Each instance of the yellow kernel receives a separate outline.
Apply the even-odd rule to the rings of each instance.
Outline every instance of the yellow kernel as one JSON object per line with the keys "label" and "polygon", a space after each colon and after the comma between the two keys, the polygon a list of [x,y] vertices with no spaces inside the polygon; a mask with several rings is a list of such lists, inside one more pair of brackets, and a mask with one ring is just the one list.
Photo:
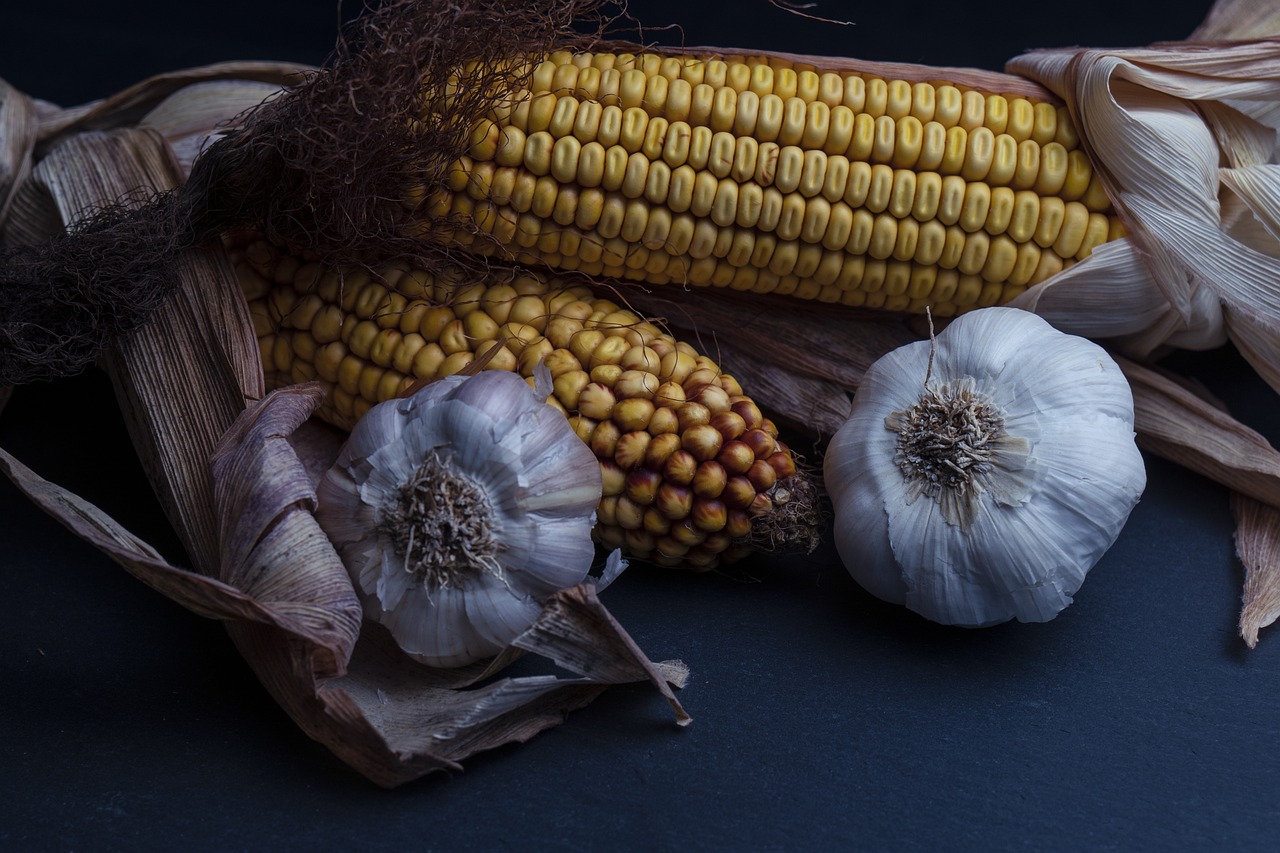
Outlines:
{"label": "yellow kernel", "polygon": [[1070,258],[1076,255],[1082,244],[1089,226],[1090,215],[1089,211],[1083,204],[1076,202],[1066,204],[1062,227],[1056,240],[1053,244],[1053,251],[1063,258]]}
{"label": "yellow kernel", "polygon": [[1041,157],[1042,149],[1038,144],[1028,139],[1017,144],[1016,167],[1009,184],[1015,189],[1028,190],[1036,186],[1041,167]]}
{"label": "yellow kernel", "polygon": [[[1058,238],[1065,218],[1066,204],[1059,198],[1048,197],[1041,200],[1038,220],[1035,226],[1034,233],[1035,242],[1043,248],[1047,248],[1053,245]],[[1079,202],[1072,202],[1074,206]]]}
{"label": "yellow kernel", "polygon": [[719,462],[712,460],[702,460],[698,466],[691,484],[694,494],[700,497],[709,498],[719,498],[724,490],[728,477],[726,470]]}
{"label": "yellow kernel", "polygon": [[628,530],[637,530],[641,528],[643,523],[643,507],[639,506],[625,496],[619,496],[617,500],[615,516],[618,526]]}
{"label": "yellow kernel", "polygon": [[724,528],[727,522],[727,509],[722,501],[712,498],[695,498],[692,510],[689,516],[690,520],[697,529],[707,532],[715,532]]}
{"label": "yellow kernel", "polygon": [[733,88],[725,86],[716,89],[713,97],[709,125],[712,130],[717,132],[733,130],[739,115],[739,102],[744,99]]}
{"label": "yellow kernel", "polygon": [[874,161],[880,163],[889,163],[894,159],[897,133],[897,123],[891,116],[881,115],[875,120],[874,135],[870,157]]}
{"label": "yellow kernel", "polygon": [[[525,344],[518,355],[512,355],[516,362],[516,367],[524,376],[532,376],[535,370],[554,349],[551,343],[544,338],[540,338],[534,341]],[[481,354],[492,345],[487,345],[484,350],[478,351],[477,355]],[[509,349],[504,345],[503,349]]]}
{"label": "yellow kernel", "polygon": [[381,329],[370,344],[368,356],[374,363],[382,367],[389,367],[401,344],[402,337],[398,329]]}
{"label": "yellow kernel", "polygon": [[990,245],[990,237],[985,233],[980,231],[970,235],[965,240],[964,249],[956,266],[962,274],[975,275],[981,271],[986,261]]}
{"label": "yellow kernel", "polygon": [[723,443],[723,438],[718,430],[709,423],[691,425],[682,431],[682,449],[701,462],[714,459],[719,452]]}
{"label": "yellow kernel", "polygon": [[680,432],[680,416],[676,415],[676,410],[669,406],[660,406],[653,413],[653,418],[649,418],[649,432],[658,435]]}
{"label": "yellow kernel", "polygon": [[[1036,107],[1024,98],[1014,98],[1008,102],[1008,119],[1005,132],[1019,142],[1030,141],[1036,126]],[[1044,143],[1038,142],[1033,143],[1038,147]],[[1052,139],[1052,132],[1048,137]],[[1041,106],[1049,107],[1045,104]]]}
{"label": "yellow kernel", "polygon": [[614,458],[618,466],[626,470],[639,466],[644,462],[649,448],[653,440],[653,436],[646,430],[641,429],[625,433],[620,436],[615,448]]}
{"label": "yellow kernel", "polygon": [[991,190],[985,183],[970,183],[965,188],[958,224],[965,232],[974,232],[980,230],[986,223],[991,203]]}
{"label": "yellow kernel", "polygon": [[[606,498],[622,494],[626,481],[626,473],[620,465],[608,460],[601,460],[600,465],[602,480],[602,496]],[[603,513],[597,508],[597,517],[599,521],[604,521]],[[609,508],[613,509],[615,505],[612,501]]]}
{"label": "yellow kernel", "polygon": [[1056,142],[1049,142],[1040,152],[1040,168],[1033,189],[1038,195],[1056,195],[1064,189],[1068,174],[1069,154],[1063,146]]}
{"label": "yellow kernel", "polygon": [[641,147],[641,152],[652,161],[658,161],[665,147],[667,132],[669,125],[666,119],[659,117],[652,117],[647,124],[644,141]]}
{"label": "yellow kernel", "polygon": [[986,222],[983,226],[987,233],[994,235],[1003,233],[1007,231],[1014,212],[1016,196],[1009,187],[994,187],[991,191],[991,201]]}
{"label": "yellow kernel", "polygon": [[[680,523],[674,524],[671,528],[669,535],[672,540],[684,546],[691,547],[699,545],[706,537],[706,533],[694,527],[690,520],[685,520]],[[692,497],[689,512],[692,513]]]}
{"label": "yellow kernel", "polygon": [[612,458],[616,451],[616,446],[621,437],[621,433],[617,426],[611,421],[602,421],[597,423],[593,430],[588,444],[595,455],[600,459]]}
{"label": "yellow kernel", "polygon": [[622,114],[619,132],[618,144],[629,154],[640,152],[644,145],[649,123],[649,116],[644,110],[637,107],[625,108]]}
{"label": "yellow kernel", "polygon": [[654,373],[644,370],[626,369],[621,373],[614,388],[615,394],[619,399],[640,398],[652,400],[660,384],[659,379]]}
{"label": "yellow kernel", "polygon": [[[602,364],[596,366],[589,371],[591,381],[605,386],[613,390],[623,370],[617,364]],[[618,396],[615,391],[614,396],[616,400]]]}
{"label": "yellow kernel", "polygon": [[761,95],[759,99],[759,114],[753,135],[757,140],[773,142],[778,140],[785,116],[785,104],[783,99],[774,94],[770,93]]}
{"label": "yellow kernel", "polygon": [[893,178],[886,208],[891,215],[900,219],[904,219],[910,216],[915,205],[915,199],[917,188],[917,178],[915,173],[906,169],[901,169],[893,172]]}
{"label": "yellow kernel", "polygon": [[893,191],[895,171],[886,165],[878,164],[870,168],[870,181],[867,191],[865,203],[868,210],[874,213],[880,213],[888,207]]}
{"label": "yellow kernel", "polygon": [[914,167],[920,157],[924,138],[923,126],[920,120],[909,115],[901,118],[896,122],[894,146],[888,162],[896,168],[908,169]]}
{"label": "yellow kernel", "polygon": [[777,141],[783,145],[795,145],[801,142],[805,135],[807,122],[806,117],[807,111],[807,105],[802,99],[795,97],[784,98],[783,113]]}
{"label": "yellow kernel", "polygon": [[619,400],[613,407],[612,418],[619,428],[625,431],[643,430],[647,428],[656,408],[651,400],[641,397],[633,397]]}
{"label": "yellow kernel", "polygon": [[980,181],[985,180],[990,170],[995,153],[996,139],[994,133],[988,127],[979,127],[971,132],[968,136],[963,165],[960,171],[961,176],[968,181]]}
{"label": "yellow kernel", "polygon": [[679,484],[669,479],[664,479],[663,483],[658,487],[653,506],[664,518],[672,520],[681,520],[687,517],[691,511],[694,496],[692,490],[686,485]]}
{"label": "yellow kernel", "polygon": [[679,486],[686,486],[691,484],[696,473],[698,465],[698,459],[689,451],[682,447],[670,453],[666,458],[662,468],[662,475],[668,481]]}
{"label": "yellow kernel", "polygon": [[609,418],[615,403],[615,398],[611,389],[607,386],[597,382],[590,382],[579,393],[577,409],[583,416],[599,421]]}
{"label": "yellow kernel", "polygon": [[626,499],[639,506],[647,506],[654,503],[658,490],[662,483],[662,477],[656,472],[643,467],[631,470],[626,476],[624,483],[624,494]]}
{"label": "yellow kernel", "polygon": [[1110,223],[1106,216],[1096,213],[1090,213],[1085,236],[1075,255],[1078,260],[1087,257],[1099,245],[1107,241],[1110,229]]}
{"label": "yellow kernel", "polygon": [[981,271],[981,275],[985,280],[993,282],[1003,282],[1009,278],[1015,266],[1018,253],[1017,244],[1008,236],[1003,234],[997,236],[992,239],[985,263]]}
{"label": "yellow kernel", "polygon": [[584,370],[568,370],[554,377],[553,382],[554,395],[568,411],[578,410],[580,397],[583,391],[590,383],[590,377]]}

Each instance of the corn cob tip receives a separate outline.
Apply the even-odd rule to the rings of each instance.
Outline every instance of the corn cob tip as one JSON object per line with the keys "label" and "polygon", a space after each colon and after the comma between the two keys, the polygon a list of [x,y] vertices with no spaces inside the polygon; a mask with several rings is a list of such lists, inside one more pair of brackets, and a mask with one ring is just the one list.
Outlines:
{"label": "corn cob tip", "polygon": [[782,553],[812,553],[819,546],[825,520],[815,479],[806,469],[800,468],[795,474],[779,481],[769,493],[772,509],[753,524],[750,540],[750,547],[752,551]]}

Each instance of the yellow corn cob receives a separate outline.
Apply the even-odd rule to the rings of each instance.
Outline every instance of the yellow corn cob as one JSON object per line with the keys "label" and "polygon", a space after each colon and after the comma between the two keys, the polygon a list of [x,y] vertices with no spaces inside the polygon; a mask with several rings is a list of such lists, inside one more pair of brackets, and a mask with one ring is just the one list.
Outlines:
{"label": "yellow corn cob", "polygon": [[[739,555],[802,486],[790,449],[777,439],[777,428],[715,363],[638,316],[582,287],[563,286],[526,272],[507,282],[489,285],[430,276],[420,270],[391,267],[376,272],[327,270],[280,253],[261,240],[231,251],[250,306],[268,388],[318,379],[328,391],[318,415],[346,430],[375,403],[401,395],[416,382],[456,374],[482,355],[490,357],[485,369],[514,370],[531,379],[539,362],[548,365],[555,393],[547,401],[565,412],[578,435],[591,446],[601,463],[604,489],[595,533],[599,543],[657,563],[705,569]],[[767,535],[785,537],[794,531],[773,528]]]}
{"label": "yellow corn cob", "polygon": [[945,82],[914,82],[820,69],[774,57],[698,57],[559,52],[533,66],[529,87],[474,126],[470,153],[455,163],[448,188],[409,200],[435,217],[450,215],[475,223],[482,235],[463,227],[444,233],[425,221],[418,233],[517,261],[653,283],[680,282],[786,294],[858,306],[948,314],[1003,302],[1091,253],[1093,248],[1124,233],[1062,107],[1022,97],[988,93]]}

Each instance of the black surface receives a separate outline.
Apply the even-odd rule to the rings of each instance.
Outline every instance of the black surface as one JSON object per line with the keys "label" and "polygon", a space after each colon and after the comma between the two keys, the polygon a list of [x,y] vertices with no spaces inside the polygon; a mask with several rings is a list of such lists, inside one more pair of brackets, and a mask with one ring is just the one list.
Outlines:
{"label": "black surface", "polygon": [[[0,481],[0,805],[0,846],[13,849],[307,848],[349,846],[428,849],[597,848],[603,847],[953,849],[1269,849],[1279,826],[1280,635],[1264,630],[1260,647],[1249,652],[1234,633],[1241,581],[1225,490],[1150,456],[1148,491],[1116,545],[1095,569],[1074,604],[1052,623],[966,631],[935,626],[860,592],[828,546],[811,557],[756,564],[759,581],[633,570],[606,593],[606,602],[650,656],[686,659],[694,675],[682,697],[696,722],[677,731],[660,699],[641,688],[618,688],[535,740],[477,757],[463,773],[433,776],[393,791],[377,790],[303,735],[265,694],[217,624],[200,620],[143,586],[24,502],[7,481]],[[66,105],[101,97],[153,73],[223,59],[262,58],[319,61],[332,41],[335,16],[328,3],[220,1],[193,13],[174,3],[103,4],[52,0],[0,13],[0,75],[29,93]],[[1177,38],[1191,30],[1209,3],[1086,2],[1051,12],[1022,3],[821,4],[808,12],[858,22],[842,28],[806,20],[761,1],[739,3],[720,26],[692,4],[644,2],[630,8],[651,23],[683,20],[688,41],[994,68],[1023,48],[1069,44],[1122,45]],[[98,503],[171,556],[181,557],[129,447],[107,383],[93,371],[76,379],[19,389],[0,419],[0,444],[41,473]],[[1232,352],[1176,358],[1272,440],[1280,439],[1280,408]]]}

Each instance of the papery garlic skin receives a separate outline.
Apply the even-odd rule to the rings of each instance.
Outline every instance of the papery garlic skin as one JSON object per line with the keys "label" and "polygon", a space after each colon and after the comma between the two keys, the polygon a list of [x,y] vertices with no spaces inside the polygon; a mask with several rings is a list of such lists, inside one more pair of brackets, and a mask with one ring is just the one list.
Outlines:
{"label": "papery garlic skin", "polygon": [[[317,518],[346,564],[369,618],[386,625],[404,651],[430,666],[455,667],[496,655],[536,619],[547,596],[584,581],[596,555],[591,533],[602,488],[599,463],[562,416],[518,375],[502,371],[484,371],[472,377],[447,377],[409,396],[375,405],[354,427],[335,464],[318,485]],[[405,551],[421,555],[426,541],[435,560],[412,560]],[[418,504],[418,515],[404,515],[406,494]],[[433,508],[436,497],[447,499]]]}
{"label": "papery garlic skin", "polygon": [[[1070,604],[1086,575],[1115,540],[1146,485],[1145,467],[1135,443],[1132,394],[1120,369],[1104,350],[1088,340],[1060,333],[1034,314],[1011,308],[988,308],[959,316],[934,339],[900,347],[873,364],[860,384],[849,419],[831,440],[824,464],[825,482],[835,509],[833,524],[838,552],[856,581],[873,594],[940,623],[976,627],[1008,621],[1048,621]],[[999,413],[1000,434],[965,513],[944,512],[944,495],[923,493],[897,462],[903,416],[921,401],[927,375],[930,388],[960,393],[965,387]]]}

